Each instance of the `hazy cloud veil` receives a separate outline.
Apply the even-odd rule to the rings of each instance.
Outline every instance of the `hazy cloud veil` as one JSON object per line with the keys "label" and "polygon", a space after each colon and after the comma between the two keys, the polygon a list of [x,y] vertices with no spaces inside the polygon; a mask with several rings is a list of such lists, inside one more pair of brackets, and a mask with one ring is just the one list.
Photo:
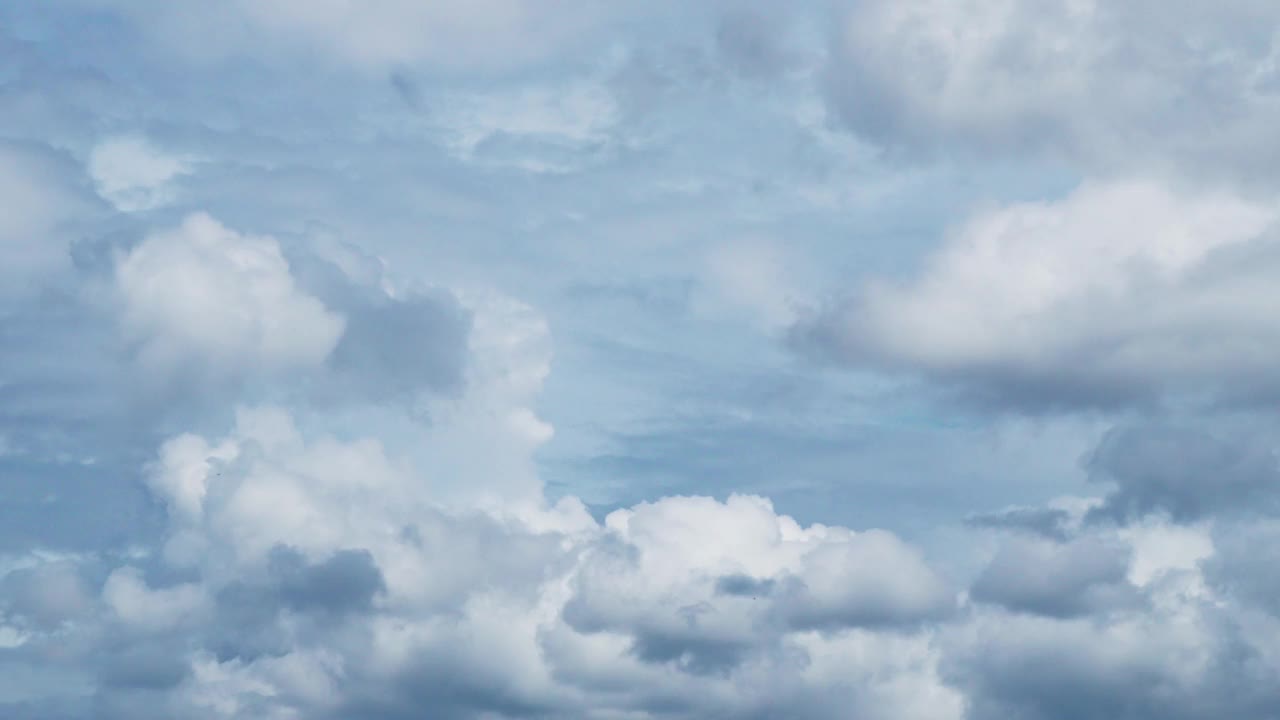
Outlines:
{"label": "hazy cloud veil", "polygon": [[1273,718],[1280,715],[1280,416],[1280,201],[1280,4],[1237,0],[1216,3],[1066,0],[763,2],[263,0],[194,5],[154,1],[58,0],[0,5],[0,717],[20,719],[768,718],[1016,720]]}

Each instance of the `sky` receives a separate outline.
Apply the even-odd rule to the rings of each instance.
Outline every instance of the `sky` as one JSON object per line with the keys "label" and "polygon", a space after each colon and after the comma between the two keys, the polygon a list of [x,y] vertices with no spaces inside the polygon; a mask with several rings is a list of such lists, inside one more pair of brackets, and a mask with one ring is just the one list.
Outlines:
{"label": "sky", "polygon": [[53,0],[0,3],[0,717],[22,720],[774,719],[783,720],[1267,720],[1280,714],[1280,135],[1280,5],[1270,0],[796,0],[226,0]]}

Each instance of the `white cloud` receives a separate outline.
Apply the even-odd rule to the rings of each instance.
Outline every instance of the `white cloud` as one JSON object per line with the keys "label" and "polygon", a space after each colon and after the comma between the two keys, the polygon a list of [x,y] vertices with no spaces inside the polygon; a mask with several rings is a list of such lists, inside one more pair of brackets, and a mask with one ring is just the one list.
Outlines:
{"label": "white cloud", "polygon": [[138,345],[143,365],[162,372],[186,371],[191,364],[218,373],[317,366],[330,353],[344,330],[344,319],[328,311],[320,301],[298,289],[275,239],[238,234],[203,213],[188,216],[179,227],[152,234],[116,263],[116,281],[122,304],[122,328],[127,337]]}
{"label": "white cloud", "polygon": [[[291,414],[277,408],[243,409],[227,438],[179,436],[166,443],[147,477],[153,493],[169,508],[169,540],[156,569],[184,582],[149,583],[135,566],[116,568],[101,589],[103,616],[116,645],[94,645],[95,623],[82,624],[81,662],[108,662],[123,642],[124,658],[168,657],[115,673],[162,689],[150,700],[172,713],[211,717],[386,717],[427,702],[461,718],[515,707],[597,718],[659,714],[672,707],[693,715],[763,713],[779,701],[800,706],[804,717],[837,718],[854,706],[865,718],[959,718],[960,699],[939,682],[928,633],[913,623],[940,617],[952,599],[915,551],[886,532],[800,525],[758,497],[668,498],[616,512],[600,527],[576,504],[530,506],[517,498],[514,507],[489,512],[438,503],[428,467],[413,469],[372,439],[345,440],[304,430]],[[509,326],[483,344],[522,343]],[[755,599],[733,584],[746,575],[761,588]],[[177,664],[181,680],[165,683],[166,673]]]}
{"label": "white cloud", "polygon": [[1280,325],[1269,310],[1279,298],[1270,276],[1280,258],[1270,232],[1277,208],[1222,194],[1189,195],[1149,182],[1086,184],[1059,202],[1018,204],[978,214],[951,234],[913,279],[870,283],[849,303],[818,320],[814,338],[854,363],[918,372],[948,382],[959,382],[997,402],[1083,404],[1116,402],[1170,387],[1194,386],[1215,388],[1237,382],[1274,381]]}
{"label": "white cloud", "polygon": [[176,177],[191,172],[190,162],[182,157],[169,154],[154,146],[144,138],[126,136],[107,139],[96,145],[91,152],[88,163],[88,171],[100,195],[122,211],[133,212],[148,210],[167,203],[171,198],[170,183]]}
{"label": "white cloud", "polygon": [[1274,3],[1238,0],[1207,5],[1191,2],[1097,2],[1093,0],[928,0],[906,3],[889,0],[849,3],[833,49],[828,75],[836,108],[854,130],[888,145],[930,150],[963,148],[1019,154],[1038,151],[1064,156],[1093,168],[1172,167],[1195,176],[1222,171],[1234,176],[1265,180],[1280,148],[1270,130],[1280,110],[1275,27],[1280,11]]}
{"label": "white cloud", "polygon": [[105,604],[122,622],[148,632],[153,632],[167,629],[187,619],[201,610],[205,603],[201,588],[194,584],[186,584],[164,589],[153,589],[148,587],[138,568],[124,567],[114,571],[107,579],[102,591]]}
{"label": "white cloud", "polygon": [[70,266],[69,246],[78,222],[83,222],[90,205],[77,189],[74,180],[53,154],[41,148],[0,141],[0,197],[4,198],[5,211],[0,214],[0,301],[27,293]]}

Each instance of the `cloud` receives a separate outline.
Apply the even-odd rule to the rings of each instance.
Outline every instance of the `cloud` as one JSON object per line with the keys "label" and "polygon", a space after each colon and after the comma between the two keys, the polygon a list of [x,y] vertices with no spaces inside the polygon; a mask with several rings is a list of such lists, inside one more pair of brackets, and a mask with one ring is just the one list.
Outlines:
{"label": "cloud", "polygon": [[564,47],[577,44],[624,16],[639,14],[642,8],[628,2],[619,7],[594,0],[558,0],[536,3],[525,0],[446,1],[423,3],[406,0],[375,0],[357,5],[339,1],[301,2],[297,0],[269,0],[257,2],[238,1],[189,13],[177,13],[165,3],[144,2],[113,9],[140,24],[157,42],[180,55],[199,60],[225,59],[246,51],[259,55],[286,53],[299,57],[317,57],[367,69],[383,69],[400,65],[423,65],[451,71],[506,70],[547,58]]}
{"label": "cloud", "polygon": [[972,599],[979,602],[999,604],[1013,611],[1060,617],[1091,615],[1134,604],[1140,600],[1136,589],[1128,582],[1129,554],[1127,548],[1095,538],[1085,538],[1065,543],[1057,543],[1022,537],[1006,543],[977,578],[970,592]]}
{"label": "cloud", "polygon": [[618,126],[623,119],[621,109],[610,90],[597,81],[585,79],[559,86],[532,86],[525,83],[516,88],[478,94],[458,94],[443,101],[431,114],[448,150],[463,161],[489,167],[514,168],[528,172],[560,174],[595,165],[617,152],[629,139],[621,137]]}
{"label": "cloud", "polygon": [[1279,560],[1276,541],[1280,536],[1280,529],[1271,517],[1260,521],[1222,526],[1214,535],[1215,553],[1204,561],[1204,571],[1208,582],[1236,601],[1248,606],[1258,607],[1280,619],[1280,575],[1274,571],[1275,563]]}
{"label": "cloud", "polygon": [[1172,628],[1160,624],[1157,618],[1129,617],[1101,625],[1090,620],[1067,621],[1008,617],[989,620],[967,629],[969,636],[949,657],[946,673],[967,690],[969,719],[1063,720],[1080,717],[1187,718],[1209,717],[1234,705],[1214,685],[1208,666],[1220,649],[1208,633],[1195,625]]}
{"label": "cloud", "polygon": [[[903,168],[823,126],[803,35],[828,30],[814,4],[711,3],[659,19],[635,4],[238,2],[175,11],[165,3],[75,1],[0,8],[0,41],[18,60],[0,78],[6,128],[45,144],[0,144],[17,212],[1,221],[0,339],[0,717],[228,720],[232,718],[445,718],[1013,720],[1090,717],[1261,720],[1279,715],[1271,399],[1275,399],[1273,207],[1265,197],[1172,181],[1157,165],[1244,177],[1272,160],[1261,129],[1255,153],[1203,153],[1245,141],[1266,103],[1228,84],[1272,35],[1232,14],[1141,2],[1120,8],[1056,2],[857,4],[858,66],[895,76],[879,107],[851,104],[845,89],[877,87],[869,72],[834,79],[841,116],[864,136],[919,160],[934,151],[984,158],[981,169]],[[795,324],[800,302],[851,265],[882,278],[797,331],[797,339],[872,374],[829,374],[770,352],[770,334]],[[988,168],[1049,154],[1099,175],[1065,198],[1026,202],[1052,180]],[[895,278],[940,215],[977,194],[1006,198],[957,227],[919,270]],[[818,207],[774,186],[840,170],[853,202]],[[1205,72],[1176,102],[1097,88],[1174,77],[1191,64]],[[930,402],[938,389],[1006,411],[1000,419],[947,412]],[[1072,66],[1110,79],[1053,82],[1057,57],[1136,52]],[[191,159],[145,138],[176,138],[211,161],[189,175]],[[1117,411],[1007,422],[1006,417],[1062,408]],[[941,93],[914,71],[938,59]],[[1080,464],[1085,435],[1115,424]],[[785,224],[788,246],[723,239],[777,236]],[[608,499],[591,513],[568,488]],[[760,323],[722,322],[730,305]],[[1017,62],[987,58],[988,39]]]}
{"label": "cloud", "polygon": [[1213,174],[1266,182],[1279,147],[1265,129],[1275,123],[1277,108],[1277,49],[1271,29],[1280,17],[1275,6],[1250,0],[1235,0],[1208,7],[1189,2],[1112,4],[1063,0],[929,0],[907,4],[874,0],[847,4],[834,36],[827,77],[832,105],[851,129],[880,144],[917,153],[958,151],[978,157],[987,152],[1015,156],[1031,153],[1066,159],[1103,172],[1141,167],[1178,170],[1190,176]]}
{"label": "cloud", "polygon": [[1177,522],[1188,523],[1228,513],[1274,513],[1280,496],[1280,470],[1271,441],[1265,436],[1247,431],[1224,436],[1214,430],[1154,422],[1125,425],[1109,431],[1086,461],[1093,481],[1115,483],[1116,489],[1088,514],[1090,519],[1130,520],[1154,513],[1164,513]]}
{"label": "cloud", "polygon": [[12,301],[29,295],[71,267],[71,245],[79,230],[94,216],[96,208],[79,183],[79,178],[66,159],[43,145],[0,141],[0,195],[6,198],[6,211],[0,219],[0,302]]}
{"label": "cloud", "polygon": [[90,595],[88,584],[73,559],[60,561],[43,562],[34,566],[13,570],[0,579],[0,596],[3,600],[3,609],[6,619],[46,630],[52,629],[85,616],[92,607],[93,599]]}
{"label": "cloud", "polygon": [[[303,431],[293,417],[278,408],[243,409],[227,438],[181,435],[167,442],[149,471],[149,487],[170,514],[167,540],[158,552],[112,568],[113,563],[45,564],[3,579],[5,610],[23,618],[36,611],[14,588],[41,580],[40,596],[69,598],[38,611],[16,651],[26,661],[63,636],[73,638],[65,663],[93,677],[92,702],[101,717],[194,716],[407,717],[430,701],[443,717],[568,715],[606,718],[622,714],[692,716],[715,712],[767,718],[779,702],[798,703],[804,717],[837,717],[853,706],[876,718],[958,717],[958,701],[934,677],[925,623],[946,617],[953,597],[912,548],[888,533],[821,526],[802,527],[758,497],[673,497],[615,512],[600,526],[574,500],[496,514],[439,504],[434,489],[370,438],[347,440]],[[723,580],[735,574],[757,578],[754,598]],[[109,570],[101,581],[59,579],[65,572],[98,574]]]}
{"label": "cloud", "polygon": [[299,291],[277,243],[272,238],[241,235],[202,213],[188,216],[179,227],[152,234],[117,262],[116,280],[122,302],[122,330],[137,347],[140,362],[159,373],[176,372],[192,365],[218,374],[246,370],[278,370],[319,365],[333,349],[344,331],[345,319],[329,311],[318,299]]}
{"label": "cloud", "polygon": [[94,146],[90,154],[87,169],[100,195],[122,211],[133,212],[149,210],[169,202],[171,195],[170,184],[175,178],[191,172],[191,163],[181,157],[169,154],[154,146],[144,138],[124,136],[107,139]]}
{"label": "cloud", "polygon": [[1067,510],[1059,508],[1016,507],[997,512],[976,514],[966,518],[966,523],[974,527],[1001,530],[1010,530],[1024,532],[1054,540],[1063,541],[1068,538],[1071,515]]}
{"label": "cloud", "polygon": [[331,401],[358,399],[377,402],[413,401],[425,391],[457,393],[465,383],[468,358],[467,346],[472,323],[471,313],[452,292],[442,288],[399,287],[380,259],[334,239],[322,236],[284,245],[281,249],[299,289],[320,299],[328,309],[344,318],[344,332],[325,362],[330,375],[313,390],[316,395]]}
{"label": "cloud", "polygon": [[854,365],[923,376],[979,403],[1033,410],[1149,404],[1170,391],[1212,391],[1247,395],[1277,383],[1271,339],[1280,329],[1264,309],[1274,304],[1274,284],[1266,280],[1279,256],[1271,230],[1275,209],[1232,196],[1208,193],[1188,196],[1152,182],[1087,183],[1057,202],[1016,204],[978,214],[952,232],[913,279],[871,281],[848,302],[830,307],[796,328],[798,344]]}
{"label": "cloud", "polygon": [[576,581],[574,594],[566,606],[566,621],[578,631],[621,633],[630,637],[632,653],[645,662],[668,663],[695,673],[730,671],[760,649],[774,650],[788,631],[814,629],[831,632],[860,627],[907,626],[944,617],[953,601],[944,584],[911,548],[883,530],[856,534],[841,528],[801,528],[790,517],[774,515],[771,505],[758,497],[732,496],[723,505],[709,498],[670,498],[613,513],[605,520],[617,544],[607,543],[589,556]]}

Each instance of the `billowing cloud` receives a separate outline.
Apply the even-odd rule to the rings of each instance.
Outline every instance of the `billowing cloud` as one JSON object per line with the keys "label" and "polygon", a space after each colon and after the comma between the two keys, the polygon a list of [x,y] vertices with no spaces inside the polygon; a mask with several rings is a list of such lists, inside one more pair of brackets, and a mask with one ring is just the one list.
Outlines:
{"label": "billowing cloud", "polygon": [[909,625],[943,617],[953,600],[943,583],[910,547],[885,532],[854,533],[841,528],[802,528],[789,518],[775,516],[769,504],[758,498],[735,496],[722,505],[708,498],[669,498],[610,515],[605,522],[619,542],[592,553],[583,567],[565,614],[571,626],[585,632],[611,631],[631,637],[632,652],[642,660],[671,663],[697,673],[733,669],[762,643],[779,643],[788,631],[816,629],[833,632],[847,628]]}
{"label": "billowing cloud", "polygon": [[1152,401],[1167,391],[1188,390],[1246,393],[1274,385],[1278,326],[1266,309],[1275,303],[1275,285],[1269,280],[1280,254],[1270,230],[1276,209],[1227,195],[1186,195],[1150,182],[1087,184],[1058,202],[1019,204],[980,213],[953,232],[913,279],[871,282],[846,303],[829,308],[797,331],[799,341],[852,364],[923,375],[983,403],[1032,409],[1052,407],[1107,407]]}
{"label": "billowing cloud", "polygon": [[1188,2],[1118,4],[1067,0],[930,0],[908,3],[876,0],[848,4],[834,41],[827,75],[835,110],[855,132],[885,145],[917,151],[954,151],[1013,155],[1029,151],[1078,162],[1095,169],[1176,168],[1189,174],[1220,173],[1266,182],[1279,146],[1266,128],[1274,124],[1277,111],[1277,48],[1272,30],[1280,15],[1275,6],[1250,0],[1235,0],[1210,7]]}
{"label": "billowing cloud", "polygon": [[[141,712],[144,704],[198,717],[295,716],[399,717],[429,700],[447,717],[491,713],[513,717],[552,713],[604,718],[619,713],[689,716],[715,711],[766,717],[783,696],[805,704],[805,717],[836,717],[851,704],[882,718],[956,717],[958,701],[932,674],[925,622],[945,618],[953,597],[915,551],[887,532],[799,525],[760,498],[736,496],[724,501],[679,496],[613,513],[601,527],[573,499],[504,517],[440,507],[431,484],[388,456],[378,442],[305,435],[284,410],[244,409],[227,439],[182,435],[166,443],[148,475],[152,492],[168,509],[170,528],[161,554],[115,568],[99,582],[78,578],[76,565],[43,565],[8,576],[15,617],[31,617],[17,646],[20,658],[70,632],[69,665],[96,678],[90,701],[107,718]],[[733,573],[756,578],[757,595],[725,588]],[[34,608],[32,593],[58,602]]]}
{"label": "billowing cloud", "polygon": [[118,261],[115,274],[122,302],[123,331],[137,346],[142,363],[161,372],[174,372],[191,364],[207,367],[216,373],[252,369],[273,370],[318,365],[330,354],[343,332],[345,319],[327,310],[319,300],[298,290],[278,244],[270,238],[242,235],[219,224],[206,214],[190,215],[181,226],[151,235]]}
{"label": "billowing cloud", "polygon": [[1011,610],[1060,617],[1088,615],[1131,604],[1139,600],[1136,590],[1128,581],[1129,555],[1127,548],[1092,538],[1060,543],[1022,538],[1010,542],[1001,549],[979,576],[971,590],[971,596],[975,601],[999,604]]}
{"label": "billowing cloud", "polygon": [[[1246,0],[1209,5],[1034,0],[842,2],[833,25],[825,2],[632,2],[234,0],[178,10],[157,0],[0,3],[0,191],[7,201],[0,216],[0,718],[240,720],[443,718],[1011,720],[1280,718],[1274,399],[1280,396],[1275,184],[1275,7]],[[859,372],[817,368],[776,343],[793,326],[796,341]],[[854,274],[868,282],[810,316],[807,307]]]}
{"label": "billowing cloud", "polygon": [[1274,514],[1280,501],[1280,470],[1270,436],[1246,430],[1222,437],[1216,432],[1200,428],[1155,423],[1122,426],[1109,432],[1088,458],[1087,466],[1094,481],[1115,483],[1116,487],[1099,506],[1090,511],[1090,518],[1131,519],[1160,512],[1179,522],[1192,522],[1213,516],[1245,512]]}

